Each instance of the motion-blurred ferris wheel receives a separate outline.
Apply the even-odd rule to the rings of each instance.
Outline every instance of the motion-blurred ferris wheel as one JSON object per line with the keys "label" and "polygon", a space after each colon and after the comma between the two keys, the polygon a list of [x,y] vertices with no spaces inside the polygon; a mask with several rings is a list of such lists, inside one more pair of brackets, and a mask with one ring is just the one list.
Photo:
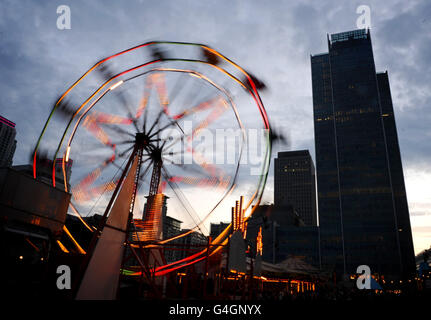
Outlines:
{"label": "motion-blurred ferris wheel", "polygon": [[[247,216],[260,201],[266,181],[271,151],[270,126],[258,90],[263,84],[239,66],[212,48],[202,44],[155,41],[136,46],[100,60],[65,91],[56,102],[39,138],[33,156],[33,171],[35,178],[39,169],[39,150],[49,150],[52,157],[52,184],[72,194],[71,207],[76,214],[87,216],[97,213],[104,215],[109,222],[112,211],[122,206],[127,225],[134,218],[143,218],[143,239],[156,244],[172,241],[161,234],[160,204],[168,202],[169,214],[183,222],[188,231],[174,237],[180,237],[194,231],[206,232],[206,224],[212,216],[221,220],[230,216],[228,199],[237,198],[245,193],[245,211]],[[69,172],[72,160],[73,158],[73,176]],[[260,132],[264,132],[263,139],[258,138]],[[170,269],[160,265],[160,271]],[[125,204],[119,205],[120,197]],[[223,241],[221,236],[215,242]]]}

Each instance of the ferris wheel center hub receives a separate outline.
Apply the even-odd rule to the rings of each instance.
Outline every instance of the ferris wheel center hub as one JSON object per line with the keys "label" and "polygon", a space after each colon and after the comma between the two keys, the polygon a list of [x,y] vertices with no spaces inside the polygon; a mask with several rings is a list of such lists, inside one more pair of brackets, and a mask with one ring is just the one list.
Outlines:
{"label": "ferris wheel center hub", "polygon": [[150,138],[145,133],[137,132],[135,136],[135,142],[138,146],[142,147],[146,147],[149,146],[150,142]]}

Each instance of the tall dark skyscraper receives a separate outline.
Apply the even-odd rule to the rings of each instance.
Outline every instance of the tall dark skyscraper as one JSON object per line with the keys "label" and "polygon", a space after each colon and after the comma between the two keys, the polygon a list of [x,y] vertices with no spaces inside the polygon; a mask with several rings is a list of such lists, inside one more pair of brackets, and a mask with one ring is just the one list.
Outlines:
{"label": "tall dark skyscraper", "polygon": [[328,53],[311,56],[318,198],[322,267],[335,271],[339,274],[354,274],[358,265],[368,265],[373,273],[377,273],[392,277],[411,276],[415,270],[412,236],[401,160],[388,77],[387,73],[376,73],[370,35],[368,30],[356,30],[331,35],[328,39]]}
{"label": "tall dark skyscraper", "polygon": [[15,152],[16,146],[17,141],[15,139],[16,133],[15,124],[9,120],[1,116],[0,117],[0,167],[8,167],[12,165],[13,157]]}
{"label": "tall dark skyscraper", "polygon": [[308,150],[301,150],[297,151],[279,152],[277,157],[274,161],[274,204],[277,206],[292,206],[297,212],[306,225],[313,226],[317,226],[316,203],[315,172],[315,168],[311,157]]}

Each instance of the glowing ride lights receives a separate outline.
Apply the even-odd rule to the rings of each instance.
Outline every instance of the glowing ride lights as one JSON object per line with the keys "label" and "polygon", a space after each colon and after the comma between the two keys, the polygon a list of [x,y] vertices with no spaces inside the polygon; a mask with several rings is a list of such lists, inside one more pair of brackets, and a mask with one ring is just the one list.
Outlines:
{"label": "glowing ride lights", "polygon": [[256,241],[256,254],[262,255],[263,246],[262,237],[262,227],[260,227],[259,230]]}

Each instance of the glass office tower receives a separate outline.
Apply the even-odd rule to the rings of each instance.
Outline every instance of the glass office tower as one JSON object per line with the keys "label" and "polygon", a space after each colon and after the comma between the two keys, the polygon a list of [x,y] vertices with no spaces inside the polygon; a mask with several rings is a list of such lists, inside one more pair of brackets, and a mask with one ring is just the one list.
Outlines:
{"label": "glass office tower", "polygon": [[291,205],[297,212],[306,225],[313,226],[317,226],[315,175],[315,168],[310,154],[308,150],[299,150],[295,151],[278,152],[278,158],[274,158],[274,202],[275,206],[287,206]]}
{"label": "glass office tower", "polygon": [[411,276],[415,270],[413,244],[400,153],[387,73],[376,73],[370,35],[368,30],[356,30],[331,35],[328,39],[328,53],[311,55],[317,179],[320,234],[321,240],[322,267],[334,271],[338,274],[355,274],[358,265],[368,265],[372,272],[395,278]]}

